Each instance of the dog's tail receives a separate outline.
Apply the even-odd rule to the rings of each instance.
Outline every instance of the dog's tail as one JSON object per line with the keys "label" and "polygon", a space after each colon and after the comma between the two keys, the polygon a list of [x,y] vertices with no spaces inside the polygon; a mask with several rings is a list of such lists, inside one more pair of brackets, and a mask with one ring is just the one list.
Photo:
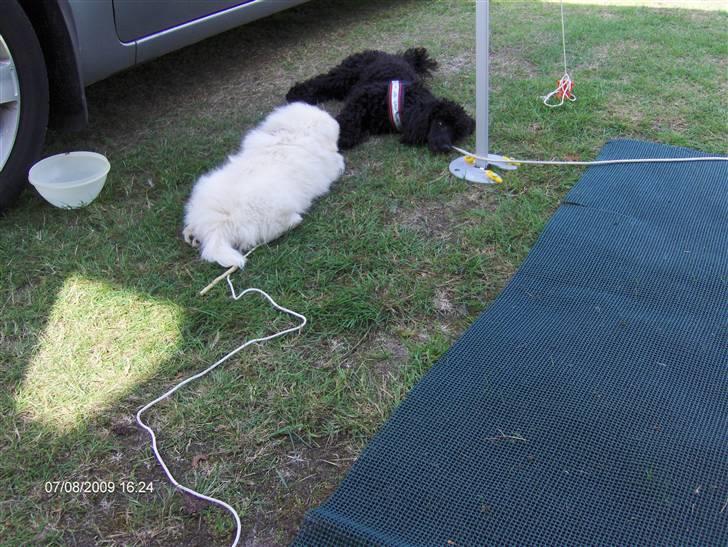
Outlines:
{"label": "dog's tail", "polygon": [[427,76],[431,75],[431,72],[437,68],[437,62],[429,56],[428,51],[423,47],[407,49],[402,55],[405,61],[412,66],[417,73],[423,76]]}

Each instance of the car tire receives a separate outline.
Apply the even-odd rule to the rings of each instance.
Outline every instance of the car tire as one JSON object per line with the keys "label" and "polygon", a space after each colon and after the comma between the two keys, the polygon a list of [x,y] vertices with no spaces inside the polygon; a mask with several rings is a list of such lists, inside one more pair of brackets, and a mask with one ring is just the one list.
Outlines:
{"label": "car tire", "polygon": [[28,171],[40,153],[44,140],[48,121],[49,103],[48,79],[43,54],[36,34],[24,11],[15,0],[4,1],[0,21],[0,95],[0,168],[0,212],[8,208],[27,185]]}

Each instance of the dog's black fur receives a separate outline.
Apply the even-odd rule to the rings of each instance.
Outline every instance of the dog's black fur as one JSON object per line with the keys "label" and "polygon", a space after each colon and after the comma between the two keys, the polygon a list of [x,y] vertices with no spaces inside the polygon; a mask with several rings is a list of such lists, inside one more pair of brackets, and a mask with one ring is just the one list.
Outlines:
{"label": "dog's black fur", "polygon": [[389,82],[393,80],[407,81],[401,118],[401,143],[417,145],[426,143],[433,152],[448,152],[452,144],[473,132],[475,125],[474,121],[461,106],[449,100],[436,97],[428,90],[423,81],[437,66],[437,62],[430,58],[425,48],[412,48],[399,55],[370,50],[351,55],[328,72],[293,86],[285,96],[288,102],[300,101],[315,104],[329,100],[346,100],[337,120],[340,125],[339,148],[349,149],[364,141],[369,135],[396,132],[389,120],[387,99]]}

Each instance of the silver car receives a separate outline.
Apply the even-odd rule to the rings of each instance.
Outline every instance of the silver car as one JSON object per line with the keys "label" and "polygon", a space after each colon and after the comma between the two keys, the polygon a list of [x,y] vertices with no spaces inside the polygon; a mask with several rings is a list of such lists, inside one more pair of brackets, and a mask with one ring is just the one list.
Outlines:
{"label": "silver car", "polygon": [[58,128],[81,128],[87,121],[85,87],[114,73],[232,28],[306,1],[302,0],[36,0],[0,0],[0,212],[8,207],[26,185],[28,169],[41,151],[47,126]]}

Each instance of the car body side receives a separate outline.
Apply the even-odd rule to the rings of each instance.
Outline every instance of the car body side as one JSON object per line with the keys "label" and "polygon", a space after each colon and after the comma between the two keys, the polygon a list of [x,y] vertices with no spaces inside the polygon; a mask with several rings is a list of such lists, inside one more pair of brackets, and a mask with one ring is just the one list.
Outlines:
{"label": "car body side", "polygon": [[[50,126],[54,128],[81,128],[88,121],[84,88],[115,73],[251,21],[302,3],[307,0],[241,0],[225,3],[224,8],[188,21],[175,21],[176,25],[168,28],[157,28],[151,33],[126,42],[121,39],[115,22],[120,15],[133,22],[135,9],[149,8],[150,2],[130,2],[126,0],[96,0],[92,2],[80,0],[18,0],[35,29],[46,61],[50,92]],[[156,0],[160,9],[173,4],[171,0]]]}

